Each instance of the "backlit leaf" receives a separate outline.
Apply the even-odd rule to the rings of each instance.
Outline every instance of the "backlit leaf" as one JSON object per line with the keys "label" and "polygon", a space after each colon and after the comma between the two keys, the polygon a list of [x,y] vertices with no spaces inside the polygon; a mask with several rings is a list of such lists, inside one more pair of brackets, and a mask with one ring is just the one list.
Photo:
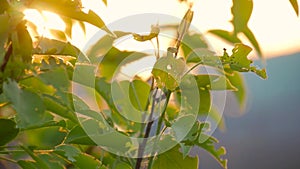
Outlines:
{"label": "backlit leaf", "polygon": [[184,36],[181,44],[181,48],[183,52],[184,56],[184,58],[186,58],[194,52],[194,50],[199,49],[206,49],[209,47],[204,39],[203,35],[198,33],[191,33],[189,32]]}
{"label": "backlit leaf", "polygon": [[218,140],[215,138],[211,136],[204,134],[205,131],[209,130],[209,127],[207,123],[202,123],[198,121],[196,121],[194,125],[184,139],[181,141],[184,145],[181,146],[192,146],[196,145],[202,148],[211,154],[220,164],[224,169],[227,169],[227,160],[222,158],[222,156],[226,154],[226,151],[224,147],[216,148],[215,143],[218,143]]}
{"label": "backlit leaf", "polygon": [[234,26],[234,30],[236,33],[241,32],[246,28],[249,20],[252,13],[253,8],[253,4],[252,0],[232,0],[233,4],[232,8],[231,9],[231,13],[232,11],[233,18],[232,22]]}
{"label": "backlit leaf", "polygon": [[232,32],[227,31],[225,30],[215,29],[213,30],[209,30],[208,32],[221,38],[233,44],[236,43],[241,43],[240,39]]}
{"label": "backlit leaf", "polygon": [[104,55],[99,66],[99,75],[106,78],[107,80],[111,80],[111,79],[114,74],[116,70],[119,66],[123,66],[127,64],[138,60],[148,55],[147,54],[138,52],[121,51],[118,49],[114,47],[112,47],[108,52],[106,55]]}
{"label": "backlit leaf", "polygon": [[247,29],[246,27],[243,31],[244,34],[253,46],[255,49],[259,56],[260,57],[262,57],[262,52],[260,46],[257,41],[254,35],[251,30],[247,27]]}
{"label": "backlit leaf", "polygon": [[109,35],[106,35],[104,36],[100,39],[93,45],[87,50],[86,55],[88,56],[92,63],[97,63],[101,61],[101,57],[102,57],[110,51],[113,46],[113,42],[118,38],[131,34],[132,33],[119,31],[114,31],[114,33],[116,36],[117,37],[113,37]]}
{"label": "backlit leaf", "polygon": [[[227,160],[223,159],[224,158],[220,157],[226,154],[226,149],[223,147],[217,148],[216,149],[214,144],[219,142],[216,139],[210,136],[204,135],[206,134],[201,134],[199,138],[200,141],[196,144],[211,154],[220,164],[224,169],[227,169]],[[206,141],[202,142],[201,140],[201,136],[205,138],[209,138]]]}
{"label": "backlit leaf", "polygon": [[198,158],[196,157],[190,157],[188,156],[184,158],[182,153],[179,150],[179,146],[177,146],[162,154],[158,155],[156,159],[154,160],[153,169],[185,169],[198,168]]}
{"label": "backlit leaf", "polygon": [[231,60],[230,65],[231,69],[238,71],[249,71],[250,67],[250,65],[252,62],[247,58],[248,54],[253,50],[250,47],[242,44],[236,44],[234,48],[232,50]]}
{"label": "backlit leaf", "polygon": [[198,85],[200,91],[209,90],[236,90],[235,86],[233,86],[230,82],[225,76],[217,75],[196,75],[194,76]]}
{"label": "backlit leaf", "polygon": [[64,41],[68,40],[67,39],[65,32],[59,30],[51,29],[49,30],[52,35],[53,36],[58,39]]}
{"label": "backlit leaf", "polygon": [[160,30],[158,26],[156,26],[152,25],[151,27],[151,31],[149,35],[142,35],[134,33],[133,34],[134,39],[138,41],[144,42],[145,41],[150,40],[158,36]]}
{"label": "backlit leaf", "polygon": [[210,111],[211,107],[211,98],[210,91],[208,90],[201,90],[199,91],[200,97],[199,110],[198,114],[200,115],[203,114],[201,115],[205,114]]}
{"label": "backlit leaf", "polygon": [[149,98],[148,93],[150,93],[150,88],[149,84],[141,80],[132,80],[134,81],[130,82],[129,92],[130,100],[132,104],[137,110],[144,111],[146,107],[146,102],[147,104],[148,98]]}
{"label": "backlit leaf", "polygon": [[179,59],[175,59],[174,57],[170,56],[165,56],[167,57],[162,57],[156,62],[152,71],[152,73],[154,77],[159,88],[167,87],[165,88],[168,89],[172,91],[176,89],[179,86],[180,82],[185,70],[186,70],[186,66],[183,60]]}

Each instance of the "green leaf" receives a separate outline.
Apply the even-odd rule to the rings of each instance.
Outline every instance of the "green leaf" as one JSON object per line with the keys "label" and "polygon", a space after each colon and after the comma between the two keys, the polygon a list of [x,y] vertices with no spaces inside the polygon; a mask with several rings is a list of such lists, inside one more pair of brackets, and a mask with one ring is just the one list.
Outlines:
{"label": "green leaf", "polygon": [[253,8],[253,1],[251,0],[233,0],[233,5],[231,9],[233,16],[232,24],[233,22],[235,37],[236,35],[236,34],[241,32],[247,37],[250,42],[254,47],[260,57],[262,57],[262,53],[259,45],[254,35],[248,26],[248,22],[251,16]]}
{"label": "green leaf", "polygon": [[235,86],[233,86],[230,82],[226,77],[227,76],[217,75],[196,75],[194,76],[198,85],[200,92],[206,90],[237,90]]}
{"label": "green leaf", "polygon": [[93,168],[106,169],[106,167],[102,165],[100,161],[96,159],[92,156],[85,153],[83,153],[77,148],[73,146],[69,145],[61,145],[57,147],[56,147],[54,151],[57,154],[63,157],[69,161],[74,165],[79,168]]}
{"label": "green leaf", "polygon": [[247,58],[248,54],[253,50],[250,47],[242,44],[236,44],[234,48],[233,47],[232,52],[231,59],[232,59],[230,64],[230,68],[237,71],[249,71],[250,67],[250,64],[253,62]]}
{"label": "green leaf", "polygon": [[[219,147],[221,148],[216,149],[214,144],[219,142],[218,141],[218,140],[210,136],[204,135],[206,134],[201,134],[199,138],[199,142],[196,144],[211,154],[220,164],[224,169],[227,169],[227,160],[222,159],[221,155],[222,156],[226,154],[226,149],[223,147]],[[202,137],[206,139],[207,138],[208,138],[207,140],[203,142],[201,141]]]}
{"label": "green leaf", "polygon": [[37,169],[41,168],[50,169],[64,169],[65,167],[64,165],[65,163],[66,162],[56,156],[51,154],[46,153],[36,154],[32,152],[33,151],[25,147],[21,147],[36,161],[33,161],[19,160],[18,163],[22,168],[29,169]]}
{"label": "green leaf", "polygon": [[203,64],[207,64],[209,65],[210,60],[211,60],[215,61],[213,66],[216,66],[217,60],[213,60],[219,58],[215,56],[215,53],[208,49],[204,48],[198,48],[200,49],[196,49],[191,52],[187,57],[187,58],[186,62],[189,63],[198,63],[203,62]]}
{"label": "green leaf", "polygon": [[219,37],[233,44],[236,43],[241,43],[241,40],[232,32],[227,31],[225,30],[216,29],[212,30],[209,30],[208,33],[210,33]]}
{"label": "green leaf", "polygon": [[154,160],[153,169],[189,169],[198,168],[198,158],[196,157],[190,157],[188,156],[184,158],[181,152],[179,152],[179,146],[177,146],[162,154],[158,155],[156,159]]}
{"label": "green leaf", "polygon": [[58,39],[63,41],[67,41],[67,38],[65,32],[59,30],[51,29],[49,30],[52,35],[53,36]]}
{"label": "green leaf", "polygon": [[83,120],[82,125],[83,127],[79,126],[79,125],[72,129],[67,137],[65,141],[65,143],[79,144],[86,145],[100,145],[108,149],[108,150],[124,152],[129,150],[129,146],[125,146],[132,141],[127,136],[119,132],[105,124],[104,120],[99,121],[94,119],[88,119],[84,121]]}
{"label": "green leaf", "polygon": [[41,55],[61,55],[72,56],[76,58],[81,54],[81,51],[76,47],[70,43],[69,42],[65,42],[53,39],[49,39],[42,37],[44,38],[39,39],[39,47],[34,50],[34,54]]}
{"label": "green leaf", "polygon": [[95,88],[96,90],[106,102],[109,107],[112,110],[110,111],[104,111],[104,112],[107,116],[108,117],[112,119],[114,124],[120,128],[121,128],[129,132],[134,132],[139,131],[140,127],[140,123],[138,124],[128,120],[120,114],[115,106],[115,104],[111,93],[112,89],[112,87],[110,83],[106,82],[105,78],[96,78],[95,83]]}
{"label": "green leaf", "polygon": [[52,85],[56,90],[56,94],[59,98],[60,97],[61,102],[65,104],[66,105],[70,106],[71,102],[71,100],[68,93],[71,82],[65,69],[63,68],[55,68],[57,69],[53,69],[50,71],[45,72],[41,74],[39,74],[39,78],[46,84],[48,85]]}
{"label": "green leaf", "polygon": [[191,129],[184,139],[180,142],[183,143],[182,147],[185,146],[192,146],[196,145],[202,148],[211,154],[220,164],[224,169],[227,169],[227,160],[222,159],[222,156],[226,154],[226,151],[224,147],[216,148],[215,147],[215,143],[218,143],[218,140],[215,138],[211,136],[204,134],[204,132],[209,130],[209,125],[206,123],[202,123],[198,121],[196,121]]}
{"label": "green leaf", "polygon": [[37,162],[26,160],[20,160],[17,162],[20,167],[22,167],[22,169],[39,169],[39,168],[36,163]]}
{"label": "green leaf", "polygon": [[50,169],[65,169],[65,167],[63,163],[65,162],[55,156],[48,154],[43,153],[45,154],[39,154],[38,156],[40,159],[44,161],[49,168]]}
{"label": "green leaf", "polygon": [[16,32],[14,32],[13,31],[12,36],[13,54],[17,56],[21,56],[23,61],[28,62],[30,62],[32,58],[32,54],[33,46],[31,37],[27,29],[25,23],[27,22],[23,21],[19,23],[16,28]]}
{"label": "green leaf", "polygon": [[[22,141],[22,144],[28,146],[32,147],[32,146],[37,148],[40,149],[50,149],[54,146],[56,146],[62,143],[64,140],[67,134],[67,131],[63,130],[64,129],[60,126],[50,126],[49,124],[49,126],[41,128],[26,130],[22,131],[21,136],[24,136],[22,137],[27,138]],[[58,124],[57,122],[53,122],[53,124]],[[63,122],[64,124],[61,125],[65,125],[65,123]]]}
{"label": "green leaf", "polygon": [[185,35],[182,41],[181,48],[183,52],[184,56],[184,58],[188,58],[194,51],[196,49],[207,49],[208,47],[207,43],[204,38],[202,34],[196,33],[190,33],[189,31],[189,33]]}
{"label": "green leaf", "polygon": [[127,64],[138,60],[148,55],[144,53],[136,52],[120,51],[120,50],[114,47],[112,47],[105,56],[100,59],[102,59],[100,64],[99,65],[99,73],[103,78],[104,76],[107,80],[111,80],[111,79],[115,72],[118,67],[123,66]]}
{"label": "green leaf", "polygon": [[114,169],[132,169],[132,167],[128,164],[124,162],[120,161],[118,161],[115,165]]}
{"label": "green leaf", "polygon": [[72,129],[69,133],[65,141],[65,143],[79,144],[86,145],[96,145],[94,141],[87,135],[83,128],[79,125],[78,125]]}
{"label": "green leaf", "polygon": [[16,123],[14,121],[7,119],[0,119],[0,138],[1,138],[0,142],[0,146],[2,146],[8,143],[16,137],[19,132],[19,130],[16,126]]}
{"label": "green leaf", "polygon": [[266,70],[265,68],[261,69],[257,69],[256,67],[251,67],[250,70],[251,71],[255,73],[259,76],[264,79],[267,79],[267,75]]}
{"label": "green leaf", "polygon": [[[111,87],[113,99],[115,106],[118,108],[118,112],[127,119],[129,120],[136,121],[141,121],[142,119],[142,113],[144,110],[146,103],[145,99],[148,99],[147,95],[143,96],[144,93],[139,92],[139,93],[143,94],[139,96],[138,97],[136,87],[134,86],[138,84],[138,82],[134,83],[130,83],[129,81],[122,81],[118,82],[113,82]],[[139,97],[143,98],[143,103],[137,100]],[[130,101],[134,100],[135,105]],[[149,87],[147,91],[150,91],[150,87]],[[135,106],[137,106],[137,110]],[[141,106],[144,105],[144,107]],[[131,90],[131,95],[130,93]]]}
{"label": "green leaf", "polygon": [[237,91],[233,91],[233,93],[235,96],[239,104],[241,112],[242,111],[245,109],[247,98],[247,93],[243,76],[239,73],[238,72],[234,72],[226,76],[231,83],[232,84],[237,88]]}
{"label": "green leaf", "polygon": [[69,119],[73,122],[77,123],[77,118],[73,111],[69,108],[60,102],[62,101],[52,96],[48,95],[44,95],[42,98],[42,100],[47,110],[50,111],[55,114],[65,118]]}
{"label": "green leaf", "polygon": [[56,90],[53,86],[45,84],[40,78],[36,77],[31,77],[20,81],[19,84],[22,86],[26,87],[26,89],[36,93],[44,94],[53,95],[55,94]]}
{"label": "green leaf", "polygon": [[236,33],[241,32],[246,28],[249,20],[252,13],[253,8],[253,4],[252,0],[232,0],[233,4],[233,5],[231,9],[231,13],[232,11],[233,18],[232,22],[234,26],[234,30]]}
{"label": "green leaf", "polygon": [[172,105],[168,104],[166,111],[164,120],[167,126],[170,127],[173,122],[174,124],[174,120],[178,117],[179,112],[179,108],[175,105]]}
{"label": "green leaf", "polygon": [[99,93],[106,102],[110,108],[110,109],[115,110],[116,110],[111,94],[111,84],[107,82],[105,78],[96,78],[95,83],[95,88],[98,93]]}
{"label": "green leaf", "polygon": [[24,89],[21,89],[16,82],[9,80],[8,82],[3,84],[4,93],[6,96],[11,102],[14,109],[16,110],[17,114],[17,123],[20,128],[26,128],[30,127],[43,125],[45,123],[51,121],[53,117],[45,112],[45,106],[40,96],[35,93],[32,92]]}
{"label": "green leaf", "polygon": [[138,110],[143,111],[145,110],[148,99],[149,98],[150,88],[149,84],[141,80],[132,80],[134,81],[130,82],[129,93],[130,100],[132,105]]}
{"label": "green leaf", "polygon": [[289,0],[291,4],[294,9],[294,10],[297,15],[298,17],[299,15],[299,10],[298,1],[296,0]]}
{"label": "green leaf", "polygon": [[91,169],[93,168],[106,169],[106,167],[102,166],[101,162],[94,157],[85,153],[82,153],[78,155],[79,156],[74,157],[76,161],[75,160],[74,165],[81,169],[84,168],[91,168]]}
{"label": "green leaf", "polygon": [[90,10],[86,13],[81,10],[81,5],[75,4],[74,1],[68,0],[64,1],[58,0],[33,0],[29,3],[27,7],[39,10],[44,10],[56,13],[56,14],[64,16],[69,17],[76,20],[81,21],[87,22],[103,30],[112,35],[114,34],[106,27],[104,22],[103,21],[94,11]]}
{"label": "green leaf", "polygon": [[92,63],[98,63],[102,57],[110,51],[113,46],[113,42],[118,38],[128,35],[132,34],[128,32],[116,31],[114,31],[114,33],[116,36],[117,37],[113,37],[109,35],[106,35],[104,36],[100,39],[93,45],[87,50],[86,55],[88,56]]}
{"label": "green leaf", "polygon": [[[56,95],[58,95],[62,101],[62,103],[64,103],[67,105],[71,104],[71,101],[69,93],[68,93],[70,89],[71,83],[71,79],[70,81],[69,76],[66,68],[62,67],[57,67],[59,68],[52,69],[51,71],[47,71],[43,73],[39,74],[39,78],[46,84],[48,85],[52,85],[56,90]],[[53,80],[54,79],[56,80]]]}
{"label": "green leaf", "polygon": [[142,42],[153,39],[154,38],[158,36],[160,31],[159,27],[157,26],[152,25],[151,27],[151,31],[149,35],[142,35],[134,33],[132,34],[135,40]]}
{"label": "green leaf", "polygon": [[54,153],[58,154],[58,155],[62,156],[67,159],[67,160],[71,162],[75,162],[77,160],[73,157],[79,156],[77,155],[81,153],[81,151],[79,149],[71,145],[69,145],[63,144],[58,146],[54,149]]}
{"label": "green leaf", "polygon": [[174,91],[179,85],[182,77],[185,72],[186,68],[186,66],[183,60],[181,59],[175,59],[174,57],[170,56],[165,56],[167,57],[162,57],[156,62],[152,71],[152,73],[154,77],[156,80],[157,86],[160,88],[164,88],[164,87],[169,90]]}
{"label": "green leaf", "polygon": [[254,35],[251,30],[247,27],[247,29],[246,27],[243,31],[244,34],[253,46],[257,52],[260,58],[262,58],[262,52],[260,46],[257,41]]}
{"label": "green leaf", "polygon": [[205,114],[211,110],[211,98],[210,91],[208,90],[199,90],[200,97],[199,110],[198,114],[200,115],[203,114],[201,115]]}

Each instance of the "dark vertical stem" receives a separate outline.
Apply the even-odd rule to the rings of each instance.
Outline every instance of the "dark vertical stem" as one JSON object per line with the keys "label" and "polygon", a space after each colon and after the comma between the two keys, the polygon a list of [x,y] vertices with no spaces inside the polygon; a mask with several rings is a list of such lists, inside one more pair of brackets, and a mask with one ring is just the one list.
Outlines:
{"label": "dark vertical stem", "polygon": [[7,51],[5,54],[3,62],[0,68],[1,72],[4,72],[5,69],[10,57],[12,53],[12,43],[10,43]]}
{"label": "dark vertical stem", "polygon": [[157,92],[157,88],[156,88],[154,93],[153,96],[150,115],[149,116],[149,123],[147,123],[146,129],[143,142],[139,145],[138,152],[138,156],[136,164],[135,169],[140,169],[143,158],[143,156],[145,148],[147,141],[146,137],[147,138],[148,138],[151,131],[151,128],[153,124],[153,119],[152,119],[153,117],[155,104],[155,100]]}

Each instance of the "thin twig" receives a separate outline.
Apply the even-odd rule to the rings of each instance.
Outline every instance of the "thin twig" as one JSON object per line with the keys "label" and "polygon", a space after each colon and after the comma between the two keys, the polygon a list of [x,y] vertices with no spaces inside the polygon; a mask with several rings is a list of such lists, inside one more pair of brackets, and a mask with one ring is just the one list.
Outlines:
{"label": "thin twig", "polygon": [[0,160],[4,160],[12,163],[17,163],[17,161],[15,161],[15,160],[4,157],[0,156]]}

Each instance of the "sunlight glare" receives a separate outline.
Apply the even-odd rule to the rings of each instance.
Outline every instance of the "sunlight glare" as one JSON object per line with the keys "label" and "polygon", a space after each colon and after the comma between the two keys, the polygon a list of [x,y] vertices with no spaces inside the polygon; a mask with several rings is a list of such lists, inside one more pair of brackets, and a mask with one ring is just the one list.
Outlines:
{"label": "sunlight glare", "polygon": [[51,38],[53,38],[53,36],[50,32],[49,30],[57,30],[64,31],[66,26],[65,24],[60,17],[56,14],[50,12],[44,11],[41,13],[40,13],[36,10],[30,9],[28,9],[24,11],[25,19],[33,23],[37,26],[37,31],[40,37],[41,36]]}

